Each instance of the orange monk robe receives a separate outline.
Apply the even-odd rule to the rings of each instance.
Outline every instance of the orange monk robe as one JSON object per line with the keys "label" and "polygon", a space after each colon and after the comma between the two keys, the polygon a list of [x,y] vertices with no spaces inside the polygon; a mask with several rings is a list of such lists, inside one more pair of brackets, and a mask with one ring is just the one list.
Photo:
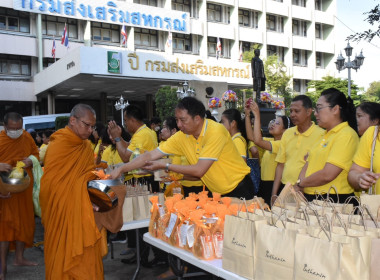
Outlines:
{"label": "orange monk robe", "polygon": [[93,153],[89,141],[80,139],[70,128],[66,127],[51,135],[49,145],[45,158],[45,164],[44,173],[41,179],[40,202],[42,213],[42,221],[45,230],[44,239],[44,246],[46,279],[94,279],[98,280],[104,278],[101,251],[100,233],[95,223],[94,215],[87,189],[87,182],[95,178],[91,172],[94,168]]}
{"label": "orange monk robe", "polygon": [[[35,224],[34,215],[34,210],[32,197],[33,189],[33,180],[32,167],[25,169],[30,177],[30,183],[27,189],[20,193],[11,194],[11,197],[6,199],[0,199],[0,241],[21,241],[25,243],[26,247],[31,247],[33,244]],[[31,135],[25,131],[23,133],[18,139],[12,139],[8,137],[5,131],[0,132],[0,162],[9,164],[14,167],[17,161],[20,161],[33,154],[38,160],[39,151]]]}

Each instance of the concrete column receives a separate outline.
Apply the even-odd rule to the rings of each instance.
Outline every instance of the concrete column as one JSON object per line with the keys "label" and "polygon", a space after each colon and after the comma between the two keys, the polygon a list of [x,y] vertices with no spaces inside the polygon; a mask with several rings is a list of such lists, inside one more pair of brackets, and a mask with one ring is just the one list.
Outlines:
{"label": "concrete column", "polygon": [[152,94],[147,94],[146,97],[146,111],[147,119],[151,120],[150,119],[153,117],[153,98]]}
{"label": "concrete column", "polygon": [[47,99],[48,110],[48,114],[55,114],[55,101],[54,94],[51,90],[48,94]]}
{"label": "concrete column", "polygon": [[91,47],[92,45],[91,36],[92,38],[91,33],[91,21],[87,20],[89,21],[86,21],[84,33],[84,46]]}
{"label": "concrete column", "polygon": [[37,16],[37,40],[38,58],[38,72],[41,72],[43,69],[43,51],[42,32],[42,19],[41,14],[38,13]]}
{"label": "concrete column", "polygon": [[107,119],[107,114],[106,116],[107,110],[107,93],[105,92],[101,92],[100,95],[100,115],[98,119],[97,117],[97,122],[99,122],[106,123]]}
{"label": "concrete column", "polygon": [[207,4],[206,0],[204,0],[199,2],[199,19],[202,23],[203,21],[203,38],[202,38],[200,46],[199,47],[200,49],[199,56],[206,59],[208,56],[208,50],[207,46],[208,32],[207,13]]}

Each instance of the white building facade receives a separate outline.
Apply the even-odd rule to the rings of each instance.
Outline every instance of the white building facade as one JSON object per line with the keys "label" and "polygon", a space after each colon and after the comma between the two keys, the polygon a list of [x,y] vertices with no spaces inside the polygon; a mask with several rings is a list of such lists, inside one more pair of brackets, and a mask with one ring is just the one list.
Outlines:
{"label": "white building facade", "polygon": [[[336,0],[127,0],[123,1],[87,0],[66,1],[60,0],[1,0],[0,5],[0,104],[6,111],[14,108],[25,115],[69,112],[73,105],[84,100],[94,106],[104,121],[113,113],[113,104],[121,94],[128,100],[139,102],[146,107],[148,118],[152,113],[154,94],[163,85],[175,86],[186,80],[196,92],[199,99],[206,101],[205,88],[210,86],[214,88],[214,96],[220,96],[227,89],[252,87],[250,63],[239,62],[241,51],[249,50],[254,43],[260,45],[262,59],[275,53],[285,64],[289,73],[293,78],[293,87],[296,92],[305,93],[308,81],[321,79],[324,75],[335,75],[334,55],[335,51],[335,30]],[[69,49],[61,44],[61,37],[66,24],[69,40]],[[120,46],[123,38],[120,32],[124,24],[128,36],[126,45]],[[116,59],[119,67],[115,72],[107,66],[112,58]],[[56,47],[56,60],[51,57],[54,39]],[[216,57],[218,41],[221,45],[220,58]]]}

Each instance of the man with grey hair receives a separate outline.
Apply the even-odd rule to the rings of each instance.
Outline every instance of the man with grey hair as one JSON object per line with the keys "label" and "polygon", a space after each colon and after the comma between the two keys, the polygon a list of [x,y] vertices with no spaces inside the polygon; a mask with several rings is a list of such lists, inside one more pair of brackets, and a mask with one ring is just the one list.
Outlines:
{"label": "man with grey hair", "polygon": [[34,209],[32,197],[33,189],[33,177],[32,168],[33,164],[29,156],[33,155],[38,159],[39,151],[33,139],[30,134],[23,130],[23,120],[21,115],[15,112],[11,112],[6,114],[4,118],[4,129],[0,134],[0,171],[9,173],[19,160],[25,164],[24,169],[28,174],[30,178],[30,183],[25,191],[18,193],[0,194],[0,269],[0,279],[4,279],[7,269],[7,256],[10,244],[16,248],[15,254],[14,265],[37,265],[37,263],[26,260],[23,255],[25,247],[31,247],[33,244],[35,223],[34,216]]}
{"label": "man with grey hair", "polygon": [[42,213],[42,222],[45,230],[44,239],[45,269],[46,279],[104,279],[101,251],[101,235],[96,225],[92,205],[87,190],[87,183],[96,177],[91,171],[95,170],[95,164],[90,142],[87,140],[93,131],[96,120],[95,112],[90,106],[83,104],[77,104],[71,111],[69,122],[67,126],[51,135],[49,145],[45,158],[44,174],[41,180],[40,202]]}

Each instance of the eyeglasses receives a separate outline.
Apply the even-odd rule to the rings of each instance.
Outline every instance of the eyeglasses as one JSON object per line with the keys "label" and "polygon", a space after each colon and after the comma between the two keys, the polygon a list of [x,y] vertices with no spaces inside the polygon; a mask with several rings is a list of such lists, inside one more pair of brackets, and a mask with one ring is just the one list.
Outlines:
{"label": "eyeglasses", "polygon": [[276,119],[274,119],[270,121],[268,126],[273,125],[279,125],[282,124],[278,121],[276,121]]}
{"label": "eyeglasses", "polygon": [[314,109],[314,112],[319,113],[319,111],[325,108],[330,107],[330,108],[333,106],[328,105],[326,106],[322,106],[318,107],[317,105]]}
{"label": "eyeglasses", "polygon": [[87,129],[90,128],[93,130],[96,130],[96,126],[92,126],[89,124],[85,122],[77,117],[74,117],[83,123]]}

